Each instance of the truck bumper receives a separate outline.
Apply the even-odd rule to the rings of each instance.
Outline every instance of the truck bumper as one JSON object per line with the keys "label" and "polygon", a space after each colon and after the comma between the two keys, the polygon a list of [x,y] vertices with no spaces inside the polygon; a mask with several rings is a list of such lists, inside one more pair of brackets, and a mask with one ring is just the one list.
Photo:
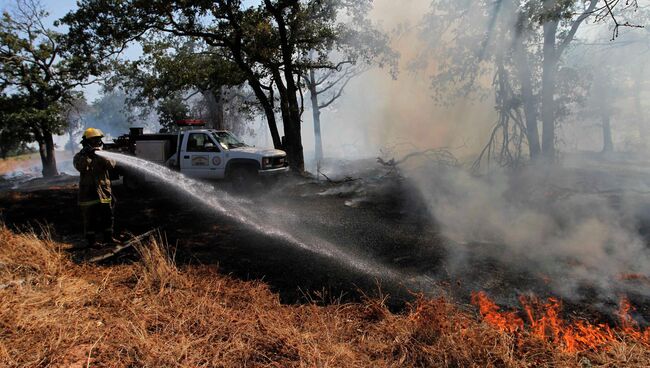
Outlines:
{"label": "truck bumper", "polygon": [[263,176],[269,176],[276,175],[288,172],[289,171],[289,167],[287,165],[286,167],[276,168],[272,169],[258,170],[258,175]]}

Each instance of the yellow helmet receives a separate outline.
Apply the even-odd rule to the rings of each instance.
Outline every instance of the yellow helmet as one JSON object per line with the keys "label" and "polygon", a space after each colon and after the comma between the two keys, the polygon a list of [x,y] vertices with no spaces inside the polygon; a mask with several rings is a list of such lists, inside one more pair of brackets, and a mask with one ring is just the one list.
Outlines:
{"label": "yellow helmet", "polygon": [[101,138],[105,137],[104,136],[103,132],[99,129],[93,128],[88,128],[84,131],[83,138],[84,139],[89,139],[97,137]]}

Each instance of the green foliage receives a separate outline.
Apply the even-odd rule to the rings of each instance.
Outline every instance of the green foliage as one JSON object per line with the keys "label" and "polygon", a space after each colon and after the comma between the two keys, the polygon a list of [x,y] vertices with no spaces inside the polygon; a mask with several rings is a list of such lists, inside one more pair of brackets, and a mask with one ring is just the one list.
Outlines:
{"label": "green foliage", "polygon": [[223,50],[215,48],[207,47],[199,40],[191,39],[187,41],[182,38],[171,36],[164,36],[159,39],[148,40],[142,42],[144,56],[138,60],[126,63],[116,70],[117,75],[113,82],[128,91],[136,94],[133,102],[150,105],[159,100],[173,97],[180,92],[216,90],[223,86],[234,86],[244,83],[245,79],[238,67],[223,55]]}
{"label": "green foliage", "polygon": [[9,97],[2,95],[4,96],[0,96],[0,157],[4,158],[15,153],[18,153],[26,149],[26,143],[32,140],[29,133],[22,128],[16,118],[17,108],[20,102],[15,98]]}
{"label": "green foliage", "polygon": [[[281,47],[282,43],[297,53],[293,56],[307,61],[305,52],[309,50],[328,51],[342,31],[335,19],[339,8],[353,6],[344,2],[331,0],[302,2],[296,1],[285,1],[267,2],[285,13],[283,21],[292,28],[291,38],[283,41],[269,7],[264,4],[246,7],[239,1],[134,1],[83,0],[77,12],[67,15],[64,19],[71,27],[71,39],[81,47],[91,49],[99,55],[106,55],[130,40],[137,39],[142,40],[162,30],[169,30],[177,36],[191,37],[196,47],[217,47],[225,50],[239,48],[244,52],[245,62],[250,65],[256,62],[281,62]],[[354,4],[355,9],[370,2],[365,0]],[[155,44],[154,49],[163,50]],[[232,60],[230,53],[224,55]]]}
{"label": "green foliage", "polygon": [[[132,108],[137,108],[142,116],[148,115],[153,111],[157,111],[162,126],[168,129],[174,129],[172,116],[189,116],[206,118],[214,126],[214,117],[208,115],[200,116],[190,114],[190,105],[193,105],[192,110],[202,110],[203,105],[217,104],[238,111],[228,117],[239,117],[251,110],[250,104],[235,100],[221,91],[242,85],[246,80],[237,65],[227,59],[222,48],[208,47],[199,39],[177,37],[163,34],[142,42],[143,55],[140,59],[125,63],[116,68],[114,77],[111,84],[123,89],[129,93],[127,105]],[[217,96],[220,101],[213,101],[205,97]],[[181,113],[176,109],[182,106],[187,110]],[[243,120],[238,119],[235,125],[243,124]],[[188,98],[198,95],[202,98]],[[207,108],[209,112],[215,110]]]}
{"label": "green foliage", "polygon": [[176,130],[176,121],[189,118],[189,108],[182,98],[175,96],[176,97],[166,98],[160,102],[157,109],[158,110],[159,122],[162,127],[170,131]]}
{"label": "green foliage", "polygon": [[[47,110],[53,102],[58,102],[64,94],[64,87],[60,85],[56,73],[57,44],[59,35],[35,24],[35,19],[40,19],[48,15],[43,10],[31,8],[25,3],[19,3],[19,12],[15,17],[5,11],[0,20],[0,87],[4,91],[20,97],[22,107],[36,109]],[[49,129],[54,131],[60,129],[60,119],[37,119],[41,124],[45,123]],[[29,130],[29,122],[24,127]],[[24,118],[16,120],[25,122]]]}
{"label": "green foliage", "polygon": [[4,157],[13,153],[19,153],[28,151],[27,144],[35,141],[40,131],[26,128],[32,126],[54,126],[59,127],[64,124],[60,121],[59,105],[52,105],[46,109],[37,109],[33,107],[28,99],[18,95],[8,96],[4,95],[0,97],[0,156]]}
{"label": "green foliage", "polygon": [[[316,0],[308,1],[266,1],[256,6],[246,6],[240,1],[144,1],[134,0],[117,2],[106,0],[82,0],[77,11],[68,14],[62,20],[70,26],[69,41],[77,51],[94,55],[94,60],[103,60],[132,41],[141,41],[147,59],[130,65],[128,69],[146,68],[160,74],[160,79],[175,85],[186,85],[201,80],[234,85],[246,78],[254,77],[260,80],[272,77],[272,71],[288,63],[298,74],[311,66],[336,67],[329,59],[329,53],[333,50],[344,52],[352,59],[370,58],[386,45],[385,35],[370,26],[367,16],[371,1]],[[381,63],[392,64],[393,54]],[[143,83],[142,88],[156,90],[154,86]],[[312,50],[319,56],[313,59],[307,55]],[[279,32],[282,25],[290,32]],[[164,37],[160,34],[172,35],[177,37]],[[291,59],[286,61],[287,51]],[[340,22],[342,17],[349,22]],[[173,54],[168,50],[179,50]],[[166,77],[173,76],[173,81]]]}

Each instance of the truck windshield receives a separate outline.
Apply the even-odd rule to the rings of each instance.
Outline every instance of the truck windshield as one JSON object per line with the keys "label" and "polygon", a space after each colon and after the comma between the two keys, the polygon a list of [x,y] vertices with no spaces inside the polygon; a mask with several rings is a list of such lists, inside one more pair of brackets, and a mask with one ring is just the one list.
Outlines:
{"label": "truck windshield", "polygon": [[243,142],[230,132],[214,132],[213,134],[219,143],[224,149],[228,149],[247,146]]}

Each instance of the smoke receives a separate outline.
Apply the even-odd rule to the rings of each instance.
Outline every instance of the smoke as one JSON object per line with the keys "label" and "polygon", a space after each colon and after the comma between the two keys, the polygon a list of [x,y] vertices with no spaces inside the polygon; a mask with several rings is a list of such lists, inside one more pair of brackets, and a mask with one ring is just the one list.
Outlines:
{"label": "smoke", "polygon": [[[496,28],[488,11],[498,2],[476,2],[462,20],[464,26],[473,29],[477,35],[457,38],[451,33],[442,34],[424,15],[444,12],[455,2],[418,0],[395,1],[377,0],[371,15],[373,21],[392,35],[392,46],[400,55],[399,75],[394,80],[386,68],[376,68],[352,80],[337,103],[321,112],[321,126],[325,157],[376,157],[381,149],[407,143],[419,148],[450,147],[458,157],[472,157],[484,146],[496,119],[491,72],[483,72],[472,87],[485,89],[479,98],[459,98],[446,105],[437,104],[434,97],[442,81],[432,79],[447,56],[431,48],[431,44],[442,38],[458,43],[458,49],[468,48],[467,56],[512,49],[512,31],[507,39],[500,39],[504,28],[513,27],[516,17],[504,5]],[[611,24],[604,22],[595,24],[590,20],[582,25],[575,40],[567,50],[560,66],[558,85],[559,117],[558,146],[565,152],[602,149],[603,137],[601,106],[617,105],[611,111],[614,147],[629,149],[639,147],[639,132],[644,110],[634,106],[634,79],[645,80],[650,68],[644,68],[649,53],[640,51],[647,47],[647,32],[623,28],[617,40],[611,41]],[[303,142],[306,160],[313,158],[314,134],[311,114],[307,106],[303,119]],[[608,87],[593,82],[594,78],[607,80]],[[482,28],[490,37],[480,43]],[[636,19],[643,23],[643,14],[632,16],[631,23]],[[641,104],[645,106],[645,91],[641,91]],[[538,61],[531,61],[531,68],[539,67]],[[461,64],[465,59],[446,59]],[[457,69],[461,74],[465,68],[460,64]],[[531,40],[532,44],[539,45],[541,40]],[[535,93],[539,93],[539,85],[534,84]]]}
{"label": "smoke", "polygon": [[[82,117],[85,128],[92,127],[101,129],[107,137],[114,138],[127,133],[130,126],[132,126],[131,115],[135,115],[137,112],[130,112],[126,102],[128,96],[123,92],[118,90],[113,92],[107,92],[93,102],[86,113]],[[138,119],[139,121],[133,125],[142,127],[148,124]]]}
{"label": "smoke", "polygon": [[[455,147],[457,154],[464,156],[477,150],[483,142],[486,133],[496,117],[491,101],[464,101],[454,106],[440,106],[434,102],[430,77],[435,68],[435,60],[431,60],[427,68],[413,69],[408,66],[421,52],[424,46],[419,29],[423,15],[430,10],[431,2],[422,0],[411,0],[401,1],[377,0],[370,17],[380,28],[392,35],[392,48],[400,54],[398,77],[393,78],[387,68],[374,68],[352,80],[345,89],[341,98],[330,107],[321,111],[321,129],[325,158],[366,158],[379,156],[381,150],[404,144],[423,149],[435,147]],[[314,137],[311,110],[306,110],[303,116],[304,123],[302,130],[307,168],[313,167]]]}
{"label": "smoke", "polygon": [[[546,290],[569,300],[578,300],[594,293],[602,300],[616,300],[621,292],[650,297],[650,285],[626,282],[627,276],[637,274],[648,276],[650,260],[650,250],[639,231],[645,221],[650,220],[647,195],[637,193],[648,192],[648,184],[637,180],[650,172],[647,168],[641,175],[631,167],[621,169],[614,175],[596,167],[581,169],[573,165],[585,166],[595,161],[580,160],[562,167],[532,166],[516,174],[496,173],[483,177],[473,176],[463,169],[453,168],[439,168],[424,170],[422,166],[404,168],[404,172],[417,187],[430,213],[445,236],[450,239],[448,246],[451,255],[446,266],[451,274],[461,277],[474,272],[469,255],[496,259],[501,266],[520,274],[529,274],[546,284]],[[534,284],[521,283],[517,286],[524,289]],[[499,290],[506,293],[512,290]]]}

